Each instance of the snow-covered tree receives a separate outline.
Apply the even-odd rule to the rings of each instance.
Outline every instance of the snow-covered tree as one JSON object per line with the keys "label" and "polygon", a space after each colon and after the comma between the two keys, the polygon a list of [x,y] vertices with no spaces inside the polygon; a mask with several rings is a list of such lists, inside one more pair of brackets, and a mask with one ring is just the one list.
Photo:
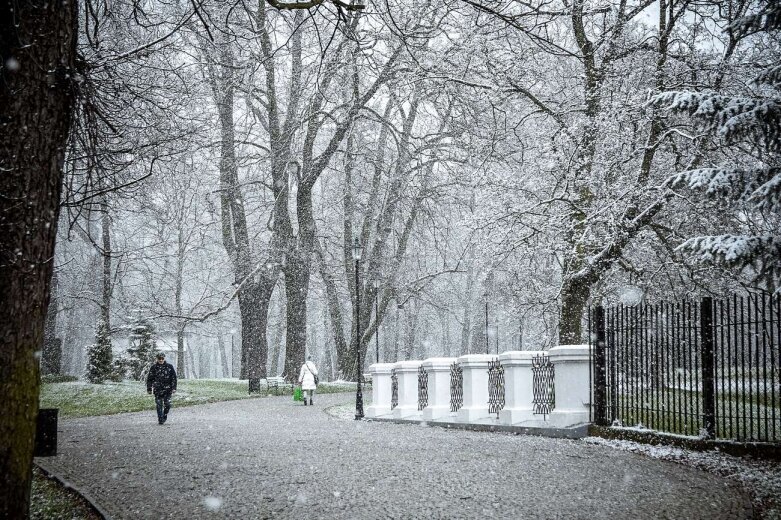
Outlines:
{"label": "snow-covered tree", "polygon": [[[737,95],[715,91],[698,92],[680,91],[662,93],[652,98],[652,104],[689,115],[697,125],[727,148],[739,150],[735,159],[725,163],[690,169],[678,173],[669,180],[674,185],[686,185],[692,189],[702,190],[709,196],[726,200],[740,215],[744,225],[724,233],[690,238],[678,247],[702,261],[743,268],[750,267],[757,278],[764,281],[769,288],[778,290],[781,277],[781,64],[768,53],[770,62],[756,63],[762,70],[754,80],[751,91]],[[735,42],[748,37],[777,36],[781,27],[781,4],[767,0],[755,14],[745,16],[729,26],[730,40]]]}
{"label": "snow-covered tree", "polygon": [[140,380],[145,374],[146,370],[154,361],[156,352],[154,339],[155,331],[154,324],[146,318],[141,317],[132,324],[129,339],[130,347],[126,350],[130,358],[128,363],[129,369],[129,377],[134,380]]}
{"label": "snow-covered tree", "polygon": [[98,324],[96,332],[96,340],[95,344],[91,345],[88,352],[88,360],[85,374],[88,381],[92,383],[101,384],[112,375],[112,363],[113,359],[110,332],[105,321],[101,320]]}

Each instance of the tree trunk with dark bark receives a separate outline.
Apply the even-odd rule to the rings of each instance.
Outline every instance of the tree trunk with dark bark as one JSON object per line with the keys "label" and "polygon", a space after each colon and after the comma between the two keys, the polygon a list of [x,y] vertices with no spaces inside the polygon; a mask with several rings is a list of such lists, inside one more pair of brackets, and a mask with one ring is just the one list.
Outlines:
{"label": "tree trunk with dark bark", "polygon": [[[235,152],[235,133],[233,113],[234,105],[233,84],[226,79],[223,92],[215,86],[215,97],[218,107],[221,129],[221,143],[220,176],[223,244],[233,263],[235,284],[244,284],[239,292],[239,305],[242,325],[241,362],[241,379],[249,379],[249,391],[254,393],[259,391],[259,379],[265,377],[267,352],[266,327],[268,307],[276,278],[276,270],[260,282],[252,282],[248,278],[252,276],[252,256],[242,192],[240,187]],[[229,47],[223,47],[222,55],[224,69],[232,74],[232,55],[229,51]]]}
{"label": "tree trunk with dark bark", "polygon": [[[183,316],[182,296],[183,288],[183,277],[186,247],[184,236],[183,222],[179,222],[177,245],[177,266],[175,282],[175,311],[178,316]],[[177,366],[176,370],[179,378],[185,378],[184,342],[187,320],[182,320],[177,328]]]}
{"label": "tree trunk with dark bark", "polygon": [[44,324],[48,305],[54,248],[59,211],[63,162],[73,103],[71,79],[74,72],[77,26],[77,2],[37,1],[15,2],[4,1],[0,6],[0,104],[0,263],[0,518],[24,518],[28,516],[31,478],[31,468],[39,392],[39,369],[36,354],[42,348]]}
{"label": "tree trunk with dark bark", "polygon": [[242,379],[249,379],[249,392],[256,393],[260,391],[259,380],[266,377],[267,339],[266,332],[270,295],[264,291],[273,291],[273,284],[270,290],[261,285],[249,284],[246,288],[239,293],[239,305],[242,321]]}
{"label": "tree trunk with dark bark", "polygon": [[307,300],[311,262],[298,258],[289,258],[285,271],[285,284],[287,304],[287,313],[286,348],[284,370],[285,376],[293,378],[297,377],[299,369],[305,360],[306,352],[307,322]]}
{"label": "tree trunk with dark bark", "polygon": [[110,230],[111,224],[108,203],[105,196],[101,205],[103,213],[101,218],[102,238],[102,248],[100,252],[102,259],[101,300],[101,317],[104,324],[108,342],[111,343],[111,309],[112,287],[112,253],[111,234]]}
{"label": "tree trunk with dark bark", "polygon": [[182,379],[186,379],[185,366],[184,351],[185,335],[185,331],[186,323],[181,323],[177,329],[177,366],[176,370],[178,378]]}
{"label": "tree trunk with dark bark", "polygon": [[566,345],[580,344],[584,340],[582,328],[582,320],[584,316],[584,311],[591,293],[591,282],[575,280],[565,280],[561,293],[561,305],[559,327],[559,344]]}
{"label": "tree trunk with dark bark", "polygon": [[225,349],[224,338],[221,332],[218,335],[218,343],[219,353],[221,364],[221,377],[226,378],[231,377],[230,369],[229,367],[227,355]]}
{"label": "tree trunk with dark bark", "polygon": [[[328,271],[322,248],[317,239],[315,243],[320,275],[325,287],[328,316],[330,316],[330,325],[335,347],[337,360],[346,359],[348,347],[343,328],[343,320],[337,287],[334,278]],[[332,371],[337,367],[332,366]],[[342,367],[338,368],[341,372]]]}

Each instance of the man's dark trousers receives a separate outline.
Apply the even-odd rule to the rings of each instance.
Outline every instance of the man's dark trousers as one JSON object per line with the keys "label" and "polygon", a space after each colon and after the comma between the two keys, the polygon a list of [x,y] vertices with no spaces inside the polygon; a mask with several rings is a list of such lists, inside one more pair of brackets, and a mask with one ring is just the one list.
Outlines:
{"label": "man's dark trousers", "polygon": [[162,423],[167,419],[167,415],[170,409],[171,392],[167,392],[159,394],[155,393],[155,398],[157,410],[158,420]]}

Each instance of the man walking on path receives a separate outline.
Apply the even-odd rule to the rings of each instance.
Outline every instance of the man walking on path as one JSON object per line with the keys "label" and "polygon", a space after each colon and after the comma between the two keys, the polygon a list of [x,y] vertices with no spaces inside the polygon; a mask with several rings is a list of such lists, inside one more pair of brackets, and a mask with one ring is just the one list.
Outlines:
{"label": "man walking on path", "polygon": [[170,403],[171,395],[176,392],[177,384],[177,376],[174,367],[165,361],[165,355],[159,352],[156,363],[150,368],[147,378],[147,392],[150,394],[154,393],[156,404],[159,424],[164,424],[171,406]]}
{"label": "man walking on path", "polygon": [[317,368],[311,360],[311,356],[309,356],[301,368],[298,380],[302,387],[304,404],[307,405],[307,394],[309,391],[309,405],[313,405],[313,398],[318,380],[317,374],[318,374]]}

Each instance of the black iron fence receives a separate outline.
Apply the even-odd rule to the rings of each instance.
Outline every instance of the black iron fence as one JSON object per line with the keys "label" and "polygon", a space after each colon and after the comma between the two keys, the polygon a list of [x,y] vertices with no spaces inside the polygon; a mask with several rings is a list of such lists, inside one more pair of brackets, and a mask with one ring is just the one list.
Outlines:
{"label": "black iron fence", "polygon": [[428,374],[424,367],[421,365],[418,370],[418,410],[420,411],[424,409],[428,404]]}
{"label": "black iron fence", "polygon": [[451,412],[457,412],[463,405],[463,369],[457,362],[452,364],[451,363],[450,376],[450,408]]}
{"label": "black iron fence", "polygon": [[753,293],[717,301],[708,297],[695,301],[594,308],[589,314],[590,339],[594,344],[592,360],[592,420],[599,425],[641,426],[663,432],[713,439],[726,439],[747,442],[781,442],[781,392],[779,366],[781,355],[781,298],[764,293]]}
{"label": "black iron fence", "polygon": [[489,413],[498,415],[500,410],[504,409],[505,401],[505,389],[504,370],[498,358],[496,358],[488,362],[488,395],[489,393],[488,407]]}

